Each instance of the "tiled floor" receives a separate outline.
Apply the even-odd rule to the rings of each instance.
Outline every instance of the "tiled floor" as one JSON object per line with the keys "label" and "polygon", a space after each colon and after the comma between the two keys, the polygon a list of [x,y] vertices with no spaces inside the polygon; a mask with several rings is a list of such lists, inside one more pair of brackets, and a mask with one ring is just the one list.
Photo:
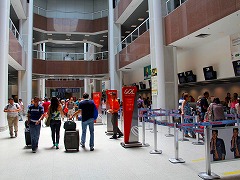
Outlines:
{"label": "tiled floor", "polygon": [[[205,171],[204,150],[204,146],[194,146],[191,142],[196,140],[190,139],[190,142],[179,142],[179,156],[187,162],[182,164],[171,164],[168,159],[174,156],[173,141],[174,137],[164,137],[167,132],[167,128],[162,126],[158,126],[158,146],[164,153],[154,155],[149,153],[153,148],[153,134],[148,129],[146,132],[146,142],[152,146],[146,147],[125,149],[119,145],[123,140],[122,138],[117,140],[110,140],[109,136],[105,135],[106,125],[99,125],[95,126],[95,151],[90,152],[87,142],[85,150],[81,148],[79,152],[70,152],[66,153],[63,142],[63,128],[61,129],[60,150],[50,148],[52,145],[50,132],[50,128],[42,128],[41,131],[38,153],[33,154],[30,149],[25,147],[24,130],[23,122],[19,122],[19,136],[13,139],[9,138],[8,130],[0,133],[0,179],[3,180],[13,179],[22,180],[52,179],[56,180],[60,179],[93,180],[97,179],[106,180],[143,180],[152,179],[171,180],[175,179],[184,180],[189,180],[200,179],[197,173]],[[234,174],[240,173],[240,161],[225,162],[212,164],[212,171],[221,176],[222,179],[240,179],[240,176],[225,176],[224,173],[231,172]],[[77,127],[81,128],[80,122],[77,122]],[[87,135],[87,140],[90,138]],[[141,142],[141,133],[140,140]]]}

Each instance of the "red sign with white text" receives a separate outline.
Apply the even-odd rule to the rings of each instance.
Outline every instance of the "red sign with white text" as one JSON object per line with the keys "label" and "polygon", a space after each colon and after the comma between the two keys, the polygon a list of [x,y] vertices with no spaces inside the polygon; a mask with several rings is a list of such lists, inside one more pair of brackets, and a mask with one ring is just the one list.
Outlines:
{"label": "red sign with white text", "polygon": [[93,100],[97,108],[98,109],[100,105],[101,101],[101,93],[99,92],[94,92],[93,95]]}
{"label": "red sign with white text", "polygon": [[124,143],[129,143],[130,132],[131,130],[132,120],[134,108],[136,92],[137,92],[137,88],[134,86],[132,87],[124,87],[122,88],[123,104],[123,108],[124,126]]}

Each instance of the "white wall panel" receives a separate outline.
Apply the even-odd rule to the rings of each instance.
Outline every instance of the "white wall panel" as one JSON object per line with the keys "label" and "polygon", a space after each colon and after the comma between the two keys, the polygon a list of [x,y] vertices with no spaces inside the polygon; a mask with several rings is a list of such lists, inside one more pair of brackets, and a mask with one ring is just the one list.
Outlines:
{"label": "white wall panel", "polygon": [[230,44],[230,40],[229,36],[222,38],[213,42],[206,44],[203,45],[187,51],[185,52],[178,52],[177,58],[178,68],[178,72],[184,72],[189,70],[193,70],[194,74],[198,75],[197,76],[197,81],[204,81],[203,67],[209,66],[213,66],[213,70],[217,71],[217,78],[219,79],[223,78],[234,77],[234,73],[231,59]]}

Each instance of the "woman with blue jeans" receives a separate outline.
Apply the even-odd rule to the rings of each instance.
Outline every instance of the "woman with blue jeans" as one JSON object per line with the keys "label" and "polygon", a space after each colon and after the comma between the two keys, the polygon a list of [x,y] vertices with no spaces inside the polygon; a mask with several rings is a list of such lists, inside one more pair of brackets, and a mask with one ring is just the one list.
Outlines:
{"label": "woman with blue jeans", "polygon": [[56,149],[59,149],[59,142],[60,134],[61,120],[64,115],[63,110],[62,112],[62,107],[59,101],[56,97],[52,97],[51,99],[51,103],[48,109],[48,115],[51,115],[50,125],[52,134],[53,148],[55,145]]}
{"label": "woman with blue jeans", "polygon": [[[188,93],[184,93],[183,98],[184,99],[182,103],[182,107],[181,110],[183,117],[184,115],[191,116],[191,109],[188,101],[189,97]],[[191,123],[193,122],[192,119],[186,118],[184,118],[184,123]],[[186,129],[185,132],[185,137],[192,137],[188,135],[188,131]],[[195,135],[193,132],[191,133],[194,138],[195,136]]]}

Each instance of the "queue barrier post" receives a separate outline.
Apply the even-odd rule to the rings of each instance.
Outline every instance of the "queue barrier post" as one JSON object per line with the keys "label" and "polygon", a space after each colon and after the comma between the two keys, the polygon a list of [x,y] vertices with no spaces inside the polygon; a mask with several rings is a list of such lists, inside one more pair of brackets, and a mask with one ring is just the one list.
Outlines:
{"label": "queue barrier post", "polygon": [[147,143],[145,143],[145,118],[143,115],[142,122],[142,146],[144,147],[146,147],[151,146]]}
{"label": "queue barrier post", "polygon": [[153,117],[154,119],[154,130],[153,128],[154,134],[154,150],[150,151],[150,154],[162,154],[162,150],[158,150],[157,147],[157,122],[155,117]]}
{"label": "queue barrier post", "polygon": [[174,141],[175,156],[174,158],[169,158],[169,161],[172,163],[185,163],[185,161],[181,158],[179,158],[179,147],[178,138],[178,134],[177,123],[174,123],[174,138],[175,136]]}
{"label": "queue barrier post", "polygon": [[[182,126],[182,138],[178,140],[181,141],[189,141],[189,139],[186,139],[184,133],[185,135],[184,128]],[[184,122],[184,115],[181,115],[181,124],[185,123]]]}
{"label": "queue barrier post", "polygon": [[[192,142],[193,145],[204,145],[204,142],[201,142],[199,137],[199,133],[197,131],[196,133],[196,139],[197,141],[196,142]],[[195,123],[198,123],[198,120],[199,116],[197,115],[195,115]],[[195,126],[196,128],[198,127],[196,126]]]}
{"label": "queue barrier post", "polygon": [[[171,129],[169,125],[168,127],[168,134],[165,134],[166,137],[172,137],[175,135],[171,134]],[[169,115],[168,117],[167,115],[168,119],[168,123],[173,123],[173,117]],[[174,131],[174,133],[175,133],[175,132]]]}
{"label": "queue barrier post", "polygon": [[203,179],[209,179],[207,180],[214,179],[220,179],[220,176],[212,172],[211,171],[210,154],[210,126],[205,126],[204,128],[204,132],[205,136],[204,136],[206,144],[205,142],[205,154],[206,168],[206,172],[202,172],[198,174],[199,177]]}

